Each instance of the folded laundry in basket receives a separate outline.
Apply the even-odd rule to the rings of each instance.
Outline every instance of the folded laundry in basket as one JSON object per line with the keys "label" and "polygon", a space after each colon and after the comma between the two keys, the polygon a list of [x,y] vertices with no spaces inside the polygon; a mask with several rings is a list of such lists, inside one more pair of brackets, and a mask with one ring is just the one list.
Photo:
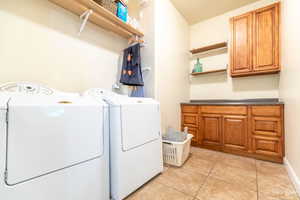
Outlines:
{"label": "folded laundry in basket", "polygon": [[187,133],[183,132],[179,132],[175,131],[177,132],[168,132],[167,134],[163,135],[163,140],[166,140],[176,142],[182,142],[186,140],[187,138]]}

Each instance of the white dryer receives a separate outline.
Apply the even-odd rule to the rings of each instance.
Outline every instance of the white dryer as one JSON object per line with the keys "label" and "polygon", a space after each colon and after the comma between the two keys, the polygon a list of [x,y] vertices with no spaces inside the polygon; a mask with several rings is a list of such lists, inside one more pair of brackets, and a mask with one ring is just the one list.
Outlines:
{"label": "white dryer", "polygon": [[93,98],[81,97],[77,94],[73,94],[58,92],[48,88],[33,84],[22,83],[17,85],[13,83],[0,86],[0,177],[0,198],[7,200],[87,200],[109,200],[109,159],[108,116],[108,108],[105,102],[97,101]]}
{"label": "white dryer", "polygon": [[160,130],[160,109],[158,101],[148,98],[133,98],[96,88],[88,90],[84,95],[87,96],[92,96],[100,101],[105,100],[110,106],[110,146],[111,198],[114,200],[119,200],[123,199],[157,175],[163,171],[162,146],[162,140]]}

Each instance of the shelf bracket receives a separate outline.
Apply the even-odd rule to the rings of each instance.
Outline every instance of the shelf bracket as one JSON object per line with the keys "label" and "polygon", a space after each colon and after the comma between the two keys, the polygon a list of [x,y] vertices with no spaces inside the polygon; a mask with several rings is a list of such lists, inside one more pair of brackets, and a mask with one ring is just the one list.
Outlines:
{"label": "shelf bracket", "polygon": [[93,12],[94,11],[90,9],[90,10],[85,11],[80,17],[80,20],[82,20],[82,23],[80,27],[78,35],[81,35],[82,31],[83,31],[90,16]]}

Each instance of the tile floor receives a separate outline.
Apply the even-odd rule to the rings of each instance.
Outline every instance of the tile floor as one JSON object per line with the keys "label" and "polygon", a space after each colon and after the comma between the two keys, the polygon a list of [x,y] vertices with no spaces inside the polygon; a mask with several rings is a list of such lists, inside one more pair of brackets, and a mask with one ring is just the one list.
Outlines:
{"label": "tile floor", "polygon": [[192,148],[191,155],[182,168],[166,167],[163,173],[155,178],[130,196],[125,200],[300,200],[291,182],[283,165],[271,163],[223,153],[196,148]]}

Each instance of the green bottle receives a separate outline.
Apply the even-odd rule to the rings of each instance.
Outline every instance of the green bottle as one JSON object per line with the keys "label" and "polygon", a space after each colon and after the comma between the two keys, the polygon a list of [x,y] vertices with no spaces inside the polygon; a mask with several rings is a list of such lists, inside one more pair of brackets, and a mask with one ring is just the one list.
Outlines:
{"label": "green bottle", "polygon": [[201,62],[200,64],[200,60],[201,59],[197,58],[197,62],[194,66],[194,71],[197,72],[202,72],[203,70],[203,66]]}

